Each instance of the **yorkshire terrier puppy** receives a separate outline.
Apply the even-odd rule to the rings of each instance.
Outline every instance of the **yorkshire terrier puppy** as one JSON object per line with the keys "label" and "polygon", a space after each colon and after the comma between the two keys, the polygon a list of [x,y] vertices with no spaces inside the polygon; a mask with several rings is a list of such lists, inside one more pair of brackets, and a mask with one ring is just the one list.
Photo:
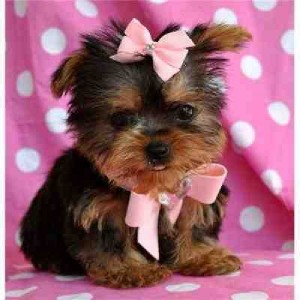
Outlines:
{"label": "yorkshire terrier puppy", "polygon": [[[154,202],[160,192],[176,193],[178,183],[187,172],[202,165],[216,161],[225,146],[225,136],[220,119],[221,111],[225,104],[225,94],[217,79],[222,76],[226,59],[221,55],[227,51],[237,52],[252,36],[241,26],[205,24],[196,25],[187,35],[195,46],[189,48],[180,70],[166,80],[162,80],[153,67],[153,57],[147,53],[135,62],[121,63],[113,59],[125,34],[125,25],[114,22],[96,34],[83,35],[82,47],[66,58],[52,76],[51,88],[54,96],[59,97],[70,92],[68,123],[69,129],[74,135],[74,145],[56,160],[44,184],[34,198],[21,224],[21,250],[37,269],[63,274],[86,274],[96,283],[104,286],[120,288],[151,286],[167,278],[174,272],[185,275],[204,276],[226,274],[240,269],[241,261],[228,250],[218,245],[218,237],[228,196],[228,189],[223,185],[215,202],[211,204],[204,204],[190,197],[184,198],[180,213],[175,224],[171,224],[166,213],[167,208],[162,205],[158,221],[159,261],[150,255],[137,241],[137,229],[126,225],[125,218],[131,191],[141,194],[152,193]],[[171,24],[154,40],[157,41],[169,33],[176,32],[181,28],[178,24]]]}

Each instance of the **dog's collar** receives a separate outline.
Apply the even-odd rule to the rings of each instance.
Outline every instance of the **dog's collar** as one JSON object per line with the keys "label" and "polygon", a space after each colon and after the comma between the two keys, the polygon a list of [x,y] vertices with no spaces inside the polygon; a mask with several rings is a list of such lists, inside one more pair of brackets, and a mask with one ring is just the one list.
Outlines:
{"label": "dog's collar", "polygon": [[159,212],[162,204],[166,207],[167,214],[171,223],[174,224],[178,218],[183,202],[184,197],[188,196],[204,204],[211,204],[215,201],[225,179],[227,175],[227,170],[223,165],[217,164],[207,164],[199,168],[188,173],[186,177],[180,182],[181,189],[177,194],[161,193],[158,195],[158,199],[154,199],[148,194],[138,194],[132,191],[131,193],[126,215],[125,222],[128,226],[138,228],[138,243],[145,249],[155,258],[159,261],[158,228],[158,222]]}

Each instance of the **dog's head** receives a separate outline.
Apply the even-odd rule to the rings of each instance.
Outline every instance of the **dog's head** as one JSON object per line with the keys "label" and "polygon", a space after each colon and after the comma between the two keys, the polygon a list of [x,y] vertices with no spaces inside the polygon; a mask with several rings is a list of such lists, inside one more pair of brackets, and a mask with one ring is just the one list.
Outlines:
{"label": "dog's head", "polygon": [[[58,98],[69,91],[72,96],[69,106],[68,124],[71,132],[75,133],[76,146],[101,172],[118,185],[134,185],[137,192],[144,193],[153,190],[173,192],[179,179],[188,171],[215,159],[223,149],[225,137],[220,120],[220,113],[225,103],[224,87],[221,85],[225,60],[221,55],[224,51],[238,51],[252,36],[244,29],[238,26],[224,25],[198,25],[188,34],[195,44],[189,51],[181,70],[168,81],[163,82],[154,71],[151,56],[141,61],[124,65],[109,58],[115,54],[124,34],[124,25],[113,23],[98,34],[83,35],[82,48],[63,61],[52,77],[52,91]],[[165,34],[179,29],[180,25],[170,25],[158,36],[156,40]]]}

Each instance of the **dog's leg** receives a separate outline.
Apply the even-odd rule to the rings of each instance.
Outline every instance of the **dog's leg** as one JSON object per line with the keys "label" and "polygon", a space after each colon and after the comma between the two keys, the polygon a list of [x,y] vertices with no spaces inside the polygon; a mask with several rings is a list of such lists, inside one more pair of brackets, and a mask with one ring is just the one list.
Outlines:
{"label": "dog's leg", "polygon": [[108,254],[110,253],[103,253],[101,259],[90,265],[87,269],[88,274],[96,284],[98,284],[110,287],[119,288],[145,287],[154,285],[168,278],[173,273],[166,267],[155,263],[143,262],[128,257],[124,257]]}
{"label": "dog's leg", "polygon": [[95,234],[91,233],[85,237],[80,249],[79,256],[80,260],[83,264],[89,277],[97,284],[109,287],[120,288],[126,288],[152,286],[170,276],[173,273],[166,267],[149,261],[132,246],[128,236],[123,235],[118,228],[104,223],[102,230],[97,233],[98,239],[95,238]]}
{"label": "dog's leg", "polygon": [[179,253],[180,259],[178,260],[174,270],[179,273],[184,275],[197,276],[206,276],[221,275],[231,273],[240,269],[241,265],[240,259],[234,255],[228,250],[217,245],[218,244],[213,245],[199,244],[198,245],[194,245],[188,250],[182,250],[186,247],[184,247],[178,251],[180,252],[184,251],[184,253]]}
{"label": "dog's leg", "polygon": [[[152,286],[170,276],[172,273],[168,268],[145,258],[138,250],[134,241],[135,229],[131,229],[125,225],[125,216],[127,204],[127,199],[121,199],[119,194],[116,198],[103,200],[97,197],[87,205],[83,205],[83,208],[76,218],[76,226],[72,228],[74,231],[68,234],[68,241],[71,243],[69,247],[70,251],[75,250],[72,254],[81,262],[90,278],[97,284],[109,287],[120,288],[126,288]],[[69,224],[66,228],[70,228],[75,225],[73,219],[70,220],[73,224]]]}
{"label": "dog's leg", "polygon": [[181,215],[177,223],[178,230],[177,245],[177,250],[175,254],[173,266],[174,271],[186,275],[202,276],[219,275],[230,273],[239,270],[241,266],[241,262],[239,258],[235,256],[228,250],[218,245],[217,241],[222,219],[224,215],[224,207],[228,194],[227,188],[223,187],[215,203],[209,206],[204,206],[189,198],[185,200]]}

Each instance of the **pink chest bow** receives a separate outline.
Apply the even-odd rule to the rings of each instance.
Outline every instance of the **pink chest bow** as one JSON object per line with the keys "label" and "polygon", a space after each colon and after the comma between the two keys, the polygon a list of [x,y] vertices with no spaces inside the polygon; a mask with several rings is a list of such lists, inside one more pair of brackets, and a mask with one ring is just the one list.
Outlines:
{"label": "pink chest bow", "polygon": [[158,42],[154,42],[147,28],[142,25],[137,19],[133,19],[128,25],[125,31],[125,35],[122,40],[116,54],[109,58],[122,63],[130,63],[139,61],[144,59],[146,55],[151,55],[153,59],[154,70],[164,82],[166,81],[179,71],[188,52],[186,48],[196,46],[193,42],[183,30],[176,31],[166,34],[160,38]]}
{"label": "pink chest bow", "polygon": [[185,178],[182,182],[184,186],[184,192],[181,196],[172,194],[163,193],[159,195],[159,202],[147,195],[139,194],[132,192],[130,198],[125,220],[126,224],[131,227],[138,227],[138,243],[145,249],[155,258],[159,261],[158,228],[158,218],[161,205],[165,205],[167,209],[167,213],[171,223],[174,225],[180,213],[184,197],[188,196],[204,204],[209,204],[214,203],[228,172],[225,167],[219,164],[209,164],[194,171]]}

